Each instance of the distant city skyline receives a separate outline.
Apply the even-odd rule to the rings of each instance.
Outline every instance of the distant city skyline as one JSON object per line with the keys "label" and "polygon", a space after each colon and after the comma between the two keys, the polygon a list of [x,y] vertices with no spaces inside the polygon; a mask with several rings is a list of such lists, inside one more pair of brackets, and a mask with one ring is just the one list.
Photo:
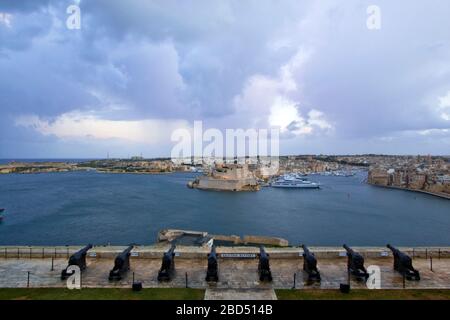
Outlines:
{"label": "distant city skyline", "polygon": [[[168,157],[175,142],[171,142],[171,133],[178,128],[192,129],[194,121],[201,120],[206,128],[229,129],[280,128],[280,155],[321,154],[330,155],[384,154],[401,155],[449,155],[450,145],[450,2],[443,0],[434,0],[426,2],[386,1],[289,0],[248,2],[236,1],[156,1],[2,0],[0,6],[0,159],[77,158],[105,158],[109,151],[110,158],[124,158],[142,154],[145,158]],[[80,19],[71,20],[78,12]]]}

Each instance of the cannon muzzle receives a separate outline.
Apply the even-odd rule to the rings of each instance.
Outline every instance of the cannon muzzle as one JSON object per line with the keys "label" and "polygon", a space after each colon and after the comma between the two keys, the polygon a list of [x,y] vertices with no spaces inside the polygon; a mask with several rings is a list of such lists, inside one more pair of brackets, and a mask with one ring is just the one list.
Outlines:
{"label": "cannon muzzle", "polygon": [[353,251],[348,245],[344,244],[343,247],[348,253],[353,253]]}
{"label": "cannon muzzle", "polygon": [[303,248],[304,254],[308,255],[309,253],[310,255],[310,252],[307,246],[303,244],[300,246]]}

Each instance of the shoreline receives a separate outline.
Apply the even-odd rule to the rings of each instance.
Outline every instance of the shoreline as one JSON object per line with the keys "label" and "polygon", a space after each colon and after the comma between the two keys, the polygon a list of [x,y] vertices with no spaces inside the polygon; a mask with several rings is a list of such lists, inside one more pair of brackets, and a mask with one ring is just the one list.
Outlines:
{"label": "shoreline", "polygon": [[441,194],[435,193],[428,191],[415,189],[399,187],[395,186],[381,185],[376,184],[368,183],[368,185],[378,187],[390,189],[401,190],[410,192],[414,192],[421,193],[433,196],[438,197],[442,199],[450,200],[450,195]]}

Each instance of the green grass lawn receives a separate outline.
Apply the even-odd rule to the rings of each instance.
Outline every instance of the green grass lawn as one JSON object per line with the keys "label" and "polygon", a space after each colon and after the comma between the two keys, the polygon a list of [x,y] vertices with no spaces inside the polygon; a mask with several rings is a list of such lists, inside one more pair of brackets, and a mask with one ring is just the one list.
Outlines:
{"label": "green grass lawn", "polygon": [[436,289],[424,290],[420,289],[414,290],[409,289],[403,290],[377,290],[359,289],[351,290],[349,294],[344,294],[337,290],[291,290],[287,289],[285,290],[275,290],[277,295],[278,299],[283,300],[450,300],[450,290],[434,290]]}
{"label": "green grass lawn", "polygon": [[[204,297],[204,290],[200,289],[170,288],[148,288],[138,292],[134,292],[130,289],[126,288],[87,288],[80,290],[72,290],[61,288],[0,288],[0,300],[202,300]],[[278,299],[283,300],[384,300],[425,300],[429,299],[450,300],[450,290],[421,290],[423,289],[413,290],[409,289],[405,290],[353,290],[348,294],[343,294],[338,290],[275,290],[277,295]]]}
{"label": "green grass lawn", "polygon": [[170,288],[152,288],[144,289],[139,292],[134,292],[130,289],[120,288],[87,288],[79,290],[72,290],[61,288],[2,288],[0,291],[0,300],[202,300],[204,297],[204,290],[198,289]]}

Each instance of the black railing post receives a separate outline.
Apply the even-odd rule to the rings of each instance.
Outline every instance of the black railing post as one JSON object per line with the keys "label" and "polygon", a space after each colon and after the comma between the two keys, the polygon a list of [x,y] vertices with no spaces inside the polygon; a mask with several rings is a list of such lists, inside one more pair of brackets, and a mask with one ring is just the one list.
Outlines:
{"label": "black railing post", "polygon": [[54,257],[52,257],[51,260],[51,271],[54,271]]}
{"label": "black railing post", "polygon": [[347,276],[348,284],[350,287],[351,281],[351,274],[349,268],[347,271]]}
{"label": "black railing post", "polygon": [[292,289],[295,289],[296,287],[296,273],[294,273],[293,280],[293,285]]}
{"label": "black railing post", "polygon": [[405,274],[402,275],[403,279],[403,289],[405,289],[406,285],[406,278]]}
{"label": "black railing post", "polygon": [[27,271],[27,288],[29,288],[30,280],[30,271]]}
{"label": "black railing post", "polygon": [[430,256],[430,270],[433,271],[433,265],[432,256]]}
{"label": "black railing post", "polygon": [[185,276],[185,287],[188,288],[188,275],[186,271]]}

